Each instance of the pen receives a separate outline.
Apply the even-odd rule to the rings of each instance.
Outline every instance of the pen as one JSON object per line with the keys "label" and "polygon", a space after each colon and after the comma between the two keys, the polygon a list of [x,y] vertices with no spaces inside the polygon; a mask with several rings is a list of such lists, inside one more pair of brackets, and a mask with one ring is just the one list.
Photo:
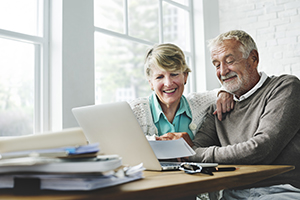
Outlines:
{"label": "pen", "polygon": [[213,172],[229,171],[233,171],[237,169],[234,167],[204,167],[203,169],[202,167],[201,173],[207,174],[209,175],[213,175],[212,171]]}
{"label": "pen", "polygon": [[215,171],[214,169],[215,172],[222,171],[235,171],[236,169],[236,167],[215,167]]}

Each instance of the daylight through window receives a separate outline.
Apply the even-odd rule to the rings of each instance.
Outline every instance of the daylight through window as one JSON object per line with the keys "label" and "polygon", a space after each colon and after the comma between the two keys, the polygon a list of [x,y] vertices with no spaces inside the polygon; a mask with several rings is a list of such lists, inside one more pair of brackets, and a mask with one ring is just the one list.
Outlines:
{"label": "daylight through window", "polygon": [[[134,99],[138,97],[144,97],[150,95],[151,91],[144,74],[143,64],[145,55],[148,48],[157,43],[163,43],[167,42],[176,44],[183,50],[187,58],[189,66],[193,69],[194,59],[192,28],[192,0],[179,0],[175,1],[167,0],[114,0],[108,1],[94,0],[95,47],[95,103],[97,104],[118,101],[126,101]],[[187,85],[185,92],[191,92],[190,85],[194,83],[189,80],[189,85]]]}
{"label": "daylight through window", "polygon": [[46,34],[44,34],[44,7],[46,0],[0,0],[0,56],[1,54],[0,64],[0,136],[25,135],[40,131],[42,127],[41,118],[42,109],[41,107],[43,98],[41,94],[42,86],[41,72],[45,71],[45,67],[42,71],[42,63],[45,59],[44,55],[46,54],[47,50]]}

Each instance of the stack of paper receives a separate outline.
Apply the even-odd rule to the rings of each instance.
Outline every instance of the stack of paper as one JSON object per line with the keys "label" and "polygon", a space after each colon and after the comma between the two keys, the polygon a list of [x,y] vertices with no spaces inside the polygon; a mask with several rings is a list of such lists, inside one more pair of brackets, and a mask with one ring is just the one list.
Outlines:
{"label": "stack of paper", "polygon": [[122,165],[121,158],[117,155],[98,155],[96,154],[99,150],[98,144],[90,144],[77,147],[63,147],[59,148],[49,149],[32,150],[4,153],[1,155],[2,159],[0,159],[0,173],[23,172],[33,172],[56,173],[100,173],[116,169]]}
{"label": "stack of paper", "polygon": [[142,172],[144,169],[141,163],[140,165],[135,166],[128,169],[121,168],[121,169],[114,171],[107,172],[102,174],[100,173],[81,173],[77,174],[71,173],[59,173],[55,174],[49,173],[32,173],[26,174],[22,173],[10,174],[4,174],[0,176],[0,188],[12,188],[16,185],[16,181],[24,180],[28,180],[30,181],[36,179],[40,182],[39,189],[58,190],[90,190],[102,188],[116,185],[140,179],[142,178]]}
{"label": "stack of paper", "polygon": [[[115,185],[143,178],[142,177],[142,172],[144,169],[142,165],[124,168],[122,165],[122,159],[117,155],[99,155],[99,145],[97,144],[69,145],[70,143],[66,146],[61,146],[53,148],[32,148],[34,149],[24,148],[23,150],[19,148],[14,151],[6,151],[0,155],[0,188],[17,188],[22,189],[29,185],[35,185],[35,189],[66,190],[91,190]],[[14,141],[12,140],[7,141],[12,145],[14,145]],[[18,138],[16,143],[20,143],[19,138]],[[46,146],[50,147],[51,145]]]}

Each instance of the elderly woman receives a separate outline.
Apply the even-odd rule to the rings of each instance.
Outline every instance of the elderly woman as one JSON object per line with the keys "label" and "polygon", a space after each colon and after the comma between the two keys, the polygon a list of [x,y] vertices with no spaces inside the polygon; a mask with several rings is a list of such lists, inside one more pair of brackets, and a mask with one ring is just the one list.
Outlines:
{"label": "elderly woman", "polygon": [[[173,139],[184,138],[191,147],[192,145],[192,141],[203,121],[209,106],[217,102],[217,109],[215,112],[220,120],[222,116],[222,112],[227,112],[233,109],[234,104],[233,102],[232,95],[222,91],[216,90],[200,93],[191,93],[185,97],[183,94],[185,85],[187,81],[190,70],[186,63],[184,54],[180,48],[173,44],[158,44],[160,45],[155,45],[147,52],[145,60],[145,70],[148,81],[151,88],[154,92],[149,97],[137,99],[129,102],[134,113],[144,133],[148,139],[164,140]],[[220,97],[217,99],[218,92]]]}

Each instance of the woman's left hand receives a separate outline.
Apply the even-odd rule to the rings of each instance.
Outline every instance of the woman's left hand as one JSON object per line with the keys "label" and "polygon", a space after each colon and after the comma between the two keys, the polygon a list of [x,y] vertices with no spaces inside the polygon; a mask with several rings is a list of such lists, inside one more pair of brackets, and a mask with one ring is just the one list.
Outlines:
{"label": "woman's left hand", "polygon": [[234,107],[235,101],[234,103],[233,96],[233,95],[224,91],[220,91],[217,100],[216,105],[217,109],[215,110],[213,114],[217,114],[219,120],[222,121],[222,115],[223,113],[230,112]]}

